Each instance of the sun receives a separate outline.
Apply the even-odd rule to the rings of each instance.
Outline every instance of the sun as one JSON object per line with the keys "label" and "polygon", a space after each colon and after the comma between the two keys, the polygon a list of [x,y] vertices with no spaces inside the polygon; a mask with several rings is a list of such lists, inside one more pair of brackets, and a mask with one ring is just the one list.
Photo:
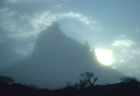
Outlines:
{"label": "sun", "polygon": [[96,50],[95,48],[95,52],[97,59],[101,64],[109,66],[110,65],[115,61],[112,54],[112,51],[110,50],[105,49],[101,48],[97,48]]}

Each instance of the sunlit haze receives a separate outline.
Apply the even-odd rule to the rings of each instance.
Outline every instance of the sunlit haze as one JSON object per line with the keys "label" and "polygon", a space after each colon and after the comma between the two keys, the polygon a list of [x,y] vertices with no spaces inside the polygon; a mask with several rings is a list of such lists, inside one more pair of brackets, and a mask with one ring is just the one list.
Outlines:
{"label": "sunlit haze", "polygon": [[[26,81],[29,83],[35,82],[42,87],[50,84],[50,87],[55,87],[57,86],[62,87],[63,82],[67,82],[77,80],[80,73],[84,71],[95,71],[96,74],[100,76],[99,83],[103,83],[114,82],[119,79],[114,79],[114,73],[121,72],[119,73],[124,74],[130,76],[134,76],[140,80],[140,0],[0,0],[0,72],[6,70],[8,74],[12,75],[20,81]],[[46,78],[41,81],[42,76]],[[109,71],[103,68],[110,68]],[[91,52],[87,52],[92,48]],[[26,78],[31,78],[27,81]],[[47,81],[49,83],[42,83]],[[106,78],[107,75],[110,79]]]}
{"label": "sunlit haze", "polygon": [[114,59],[114,58],[112,54],[112,51],[111,50],[103,49],[97,49],[99,48],[95,49],[95,53],[99,62],[104,65],[108,65],[108,66],[112,64],[112,62],[113,64],[115,60]]}

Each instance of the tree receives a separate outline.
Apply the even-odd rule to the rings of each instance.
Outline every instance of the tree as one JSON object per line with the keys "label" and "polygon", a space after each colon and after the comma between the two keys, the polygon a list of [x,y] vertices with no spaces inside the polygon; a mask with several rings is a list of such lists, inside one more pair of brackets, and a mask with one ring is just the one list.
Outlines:
{"label": "tree", "polygon": [[80,80],[79,87],[81,88],[88,87],[89,86],[94,87],[96,82],[98,79],[98,78],[94,76],[94,73],[90,72],[87,72],[80,74]]}
{"label": "tree", "polygon": [[13,84],[14,83],[14,79],[10,78],[12,77],[4,76],[0,76],[0,84]]}
{"label": "tree", "polygon": [[121,82],[124,83],[138,83],[139,82],[135,77],[131,77],[128,76],[120,78]]}
{"label": "tree", "polygon": [[90,47],[88,41],[85,41],[85,45],[84,43],[85,49],[86,47],[89,51]]}
{"label": "tree", "polygon": [[27,86],[34,89],[38,89],[38,87],[36,85],[31,84],[27,85]]}

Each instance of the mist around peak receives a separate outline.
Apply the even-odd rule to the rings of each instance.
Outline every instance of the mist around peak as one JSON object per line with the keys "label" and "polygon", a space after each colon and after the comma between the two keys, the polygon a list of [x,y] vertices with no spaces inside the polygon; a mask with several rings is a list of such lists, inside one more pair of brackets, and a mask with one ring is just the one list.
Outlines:
{"label": "mist around peak", "polygon": [[78,81],[79,75],[80,74],[84,72],[94,72],[97,77],[99,78],[98,83],[101,84],[107,83],[119,82],[119,76],[121,76],[121,74],[115,70],[111,68],[105,68],[101,67],[97,61],[94,53],[90,52],[90,48],[87,44],[83,45],[77,41],[71,38],[66,36],[61,30],[58,23],[55,22],[54,24],[47,29],[40,33],[38,39],[35,44],[34,50],[31,56],[23,61],[8,68],[7,68],[5,73],[10,76],[14,78],[19,82],[36,85],[42,88],[59,88],[66,85],[69,82],[74,83]]}

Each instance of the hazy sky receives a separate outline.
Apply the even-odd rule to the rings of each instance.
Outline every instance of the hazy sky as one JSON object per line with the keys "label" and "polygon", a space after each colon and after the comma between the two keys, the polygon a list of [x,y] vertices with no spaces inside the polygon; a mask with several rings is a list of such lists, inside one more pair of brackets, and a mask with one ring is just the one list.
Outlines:
{"label": "hazy sky", "polygon": [[32,51],[34,47],[34,43],[39,33],[50,25],[53,23],[51,22],[58,20],[61,28],[66,35],[72,37],[82,43],[88,41],[91,47],[95,49],[100,48],[105,49],[111,51],[115,60],[111,66],[119,71],[129,75],[134,75],[140,78],[138,75],[140,74],[140,38],[139,40],[140,34],[140,0],[1,0],[0,3],[0,68],[5,67],[29,55]]}

